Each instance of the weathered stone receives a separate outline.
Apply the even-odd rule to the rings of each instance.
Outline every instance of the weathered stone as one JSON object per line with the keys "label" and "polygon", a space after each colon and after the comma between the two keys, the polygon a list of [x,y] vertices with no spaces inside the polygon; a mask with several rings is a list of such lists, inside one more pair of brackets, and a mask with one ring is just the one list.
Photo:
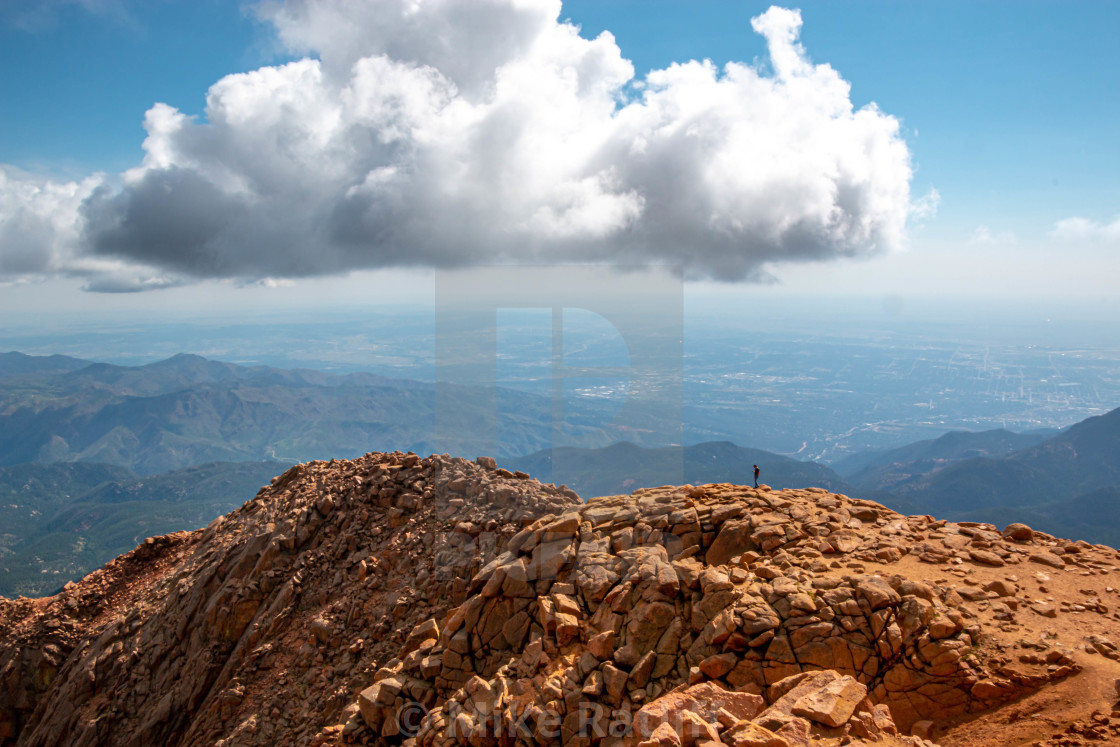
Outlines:
{"label": "weathered stone", "polygon": [[685,711],[680,714],[680,722],[679,733],[681,737],[681,743],[686,747],[704,741],[719,742],[719,733],[713,724],[691,711]]}
{"label": "weathered stone", "polygon": [[611,657],[614,651],[616,634],[613,630],[607,630],[590,638],[587,645],[588,651],[601,661],[605,661]]}
{"label": "weathered stone", "polygon": [[630,634],[629,640],[639,657],[649,650],[653,649],[676,615],[676,611],[673,605],[659,601],[642,605],[631,613],[627,628]]}
{"label": "weathered stone", "polygon": [[994,592],[1001,597],[1009,597],[1015,595],[1018,590],[1015,584],[1007,580],[1002,579],[998,579],[986,584],[982,587],[985,591]]}
{"label": "weathered stone", "polygon": [[376,683],[362,691],[359,695],[358,702],[361,715],[367,726],[376,731],[381,729],[381,710],[380,695],[381,685]]}
{"label": "weathered stone", "polygon": [[589,604],[601,602],[620,577],[613,569],[603,564],[592,564],[597,561],[604,563],[609,562],[610,556],[604,554],[601,558],[594,557],[581,564],[576,573],[576,584],[584,598]]}
{"label": "weathered stone", "polygon": [[558,645],[563,646],[578,638],[580,634],[581,626],[580,619],[573,615],[565,613],[555,613],[555,634]]}
{"label": "weathered stone", "polygon": [[505,646],[511,649],[518,649],[524,641],[528,633],[532,620],[524,610],[520,610],[505,621],[500,629],[505,642]]}
{"label": "weathered stone", "polygon": [[723,524],[715,540],[709,548],[705,557],[706,563],[712,566],[725,565],[730,559],[747,551],[756,549],[757,547],[751,537],[753,530],[750,520],[729,520]]}
{"label": "weathered stone", "polygon": [[936,730],[936,725],[933,721],[924,719],[915,722],[911,727],[910,731],[913,736],[923,739],[928,740],[933,738]]}
{"label": "weathered stone", "polygon": [[639,747],[681,747],[682,743],[680,736],[674,727],[668,723],[661,723],[652,731],[645,740],[639,743]]}
{"label": "weathered stone", "polygon": [[740,719],[752,719],[760,713],[765,701],[761,697],[747,693],[731,692],[711,682],[701,682],[681,692],[669,693],[642,707],[634,717],[633,726],[636,734],[641,737],[649,735],[656,724],[666,722],[675,723],[682,712],[691,711],[710,722],[716,722],[718,713],[721,707]]}
{"label": "weathered stone", "polygon": [[581,518],[578,513],[575,512],[566,514],[547,524],[540,530],[542,543],[547,543],[562,539],[573,538],[577,536]]}
{"label": "weathered stone", "polygon": [[1058,617],[1058,612],[1057,606],[1048,602],[1036,602],[1031,605],[1031,609],[1036,613],[1042,616],[1050,618]]}
{"label": "weathered stone", "polygon": [[527,598],[535,597],[535,590],[529,582],[525,558],[517,558],[502,568],[502,579],[501,592],[504,596]]}
{"label": "weathered stone", "polygon": [[438,639],[439,635],[439,630],[438,625],[434,619],[430,619],[413,628],[402,647],[400,656],[402,657],[418,649],[425,641]]}
{"label": "weathered stone", "polygon": [[860,577],[855,586],[856,593],[858,597],[867,601],[872,611],[896,604],[901,600],[900,595],[884,580],[877,576]]}
{"label": "weathered stone", "polygon": [[655,667],[657,656],[654,651],[649,651],[634,665],[629,675],[628,682],[629,686],[636,688],[644,687],[649,681]]}
{"label": "weathered stone", "polygon": [[730,580],[728,574],[717,567],[705,566],[701,572],[699,578],[700,589],[704,595],[710,595],[718,592],[731,590],[735,587]]}
{"label": "weathered stone", "polygon": [[1005,561],[1000,556],[995,553],[985,550],[973,549],[969,551],[969,557],[974,561],[980,564],[994,566],[1001,566],[1005,565]]}
{"label": "weathered stone", "polygon": [[1034,534],[1033,530],[1028,526],[1021,523],[1011,523],[1006,526],[1002,533],[1003,539],[1025,542],[1033,540]]}
{"label": "weathered stone", "polygon": [[729,747],[790,747],[789,743],[783,738],[757,724],[747,721],[741,721],[721,735],[721,741]]}
{"label": "weathered stone", "polygon": [[841,726],[851,718],[858,703],[867,696],[867,688],[850,676],[844,676],[825,685],[820,689],[802,696],[791,707],[791,713],[834,728]]}
{"label": "weathered stone", "polygon": [[594,670],[589,675],[582,688],[581,692],[585,695],[594,697],[600,695],[603,691],[604,684],[602,674],[600,670]]}
{"label": "weathered stone", "polygon": [[628,674],[609,663],[603,665],[602,670],[605,690],[608,702],[616,706],[620,703],[625,690]]}
{"label": "weathered stone", "polygon": [[986,700],[999,699],[1009,688],[989,679],[985,679],[975,683],[970,690],[971,695],[978,700]]}
{"label": "weathered stone", "polygon": [[1032,562],[1058,569],[1063,569],[1066,565],[1065,561],[1059,556],[1053,553],[1044,551],[1036,552],[1030,554],[1028,559]]}
{"label": "weathered stone", "polygon": [[780,722],[784,723],[783,717],[791,716],[794,704],[803,696],[818,691],[826,685],[840,678],[839,674],[831,670],[811,672],[801,672],[777,680],[766,690],[767,698],[771,704],[758,716],[759,722],[766,727],[768,718],[775,717]]}
{"label": "weathered stone", "polygon": [[790,747],[810,747],[812,741],[812,737],[810,731],[810,723],[804,719],[798,718],[792,718],[780,726],[775,733],[779,736],[786,740]]}
{"label": "weathered stone", "polygon": [[722,677],[733,669],[738,662],[738,657],[730,653],[710,656],[700,662],[699,666],[701,671],[707,676],[713,679],[717,679]]}
{"label": "weathered stone", "polygon": [[687,588],[694,589],[698,589],[700,585],[700,576],[705,566],[699,562],[696,558],[691,557],[672,561],[672,565],[678,576],[681,585]]}
{"label": "weathered stone", "polygon": [[551,542],[539,544],[534,549],[526,570],[528,581],[547,580],[556,580],[561,569],[571,560],[573,553],[572,542],[566,539],[562,539]]}

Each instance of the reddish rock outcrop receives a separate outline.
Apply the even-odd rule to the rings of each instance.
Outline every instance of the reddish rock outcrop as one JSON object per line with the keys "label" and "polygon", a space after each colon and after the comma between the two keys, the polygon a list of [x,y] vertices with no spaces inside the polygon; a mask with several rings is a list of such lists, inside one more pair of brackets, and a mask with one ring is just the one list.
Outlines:
{"label": "reddish rock outcrop", "polygon": [[0,619],[0,744],[43,745],[307,744],[327,725],[337,723],[356,692],[372,681],[379,665],[410,643],[404,636],[418,624],[443,614],[465,598],[468,580],[495,555],[505,540],[539,517],[580,503],[574,493],[457,459],[399,454],[371,454],[353,461],[316,462],[292,467],[241,508],[197,532],[153,539],[53,598],[2,602]]}
{"label": "reddish rock outcrop", "polygon": [[[727,485],[666,487],[581,502],[575,493],[497,468],[492,461],[397,453],[295,466],[236,511],[200,531],[152,539],[50,599],[0,601],[0,745],[245,745],[404,744],[410,747],[466,745],[653,745],[771,747],[817,744],[915,745],[944,735],[952,743],[1003,744],[983,729],[985,714],[1017,698],[1056,691],[1088,666],[1095,682],[1106,678],[1112,701],[1120,633],[1112,603],[1117,556],[1113,549],[1057,540],[1039,532],[898,515],[881,506],[816,489],[779,491]],[[1112,728],[1086,713],[1067,722]]]}
{"label": "reddish rock outcrop", "polygon": [[[1073,670],[998,675],[974,651],[978,629],[968,628],[961,597],[948,588],[916,583],[899,574],[840,572],[825,559],[840,556],[889,561],[880,532],[855,532],[865,524],[896,523],[897,534],[935,528],[929,518],[904,519],[876,505],[815,492],[774,492],[729,486],[709,486],[704,490],[669,488],[640,491],[633,496],[598,498],[558,516],[544,517],[514,536],[499,555],[472,579],[469,598],[449,615],[426,655],[427,672],[415,657],[401,657],[385,674],[401,685],[395,698],[380,697],[381,708],[363,710],[364,726],[387,741],[402,737],[395,716],[413,700],[428,712],[415,734],[418,745],[496,745],[522,727],[537,740],[558,738],[564,744],[594,743],[611,737],[613,725],[633,724],[636,738],[655,738],[659,718],[677,722],[685,711],[713,722],[724,697],[768,692],[773,703],[757,722],[775,731],[802,717],[817,731],[846,727],[859,710],[864,732],[875,728],[875,704],[886,705],[894,727],[988,709]],[[774,689],[807,672],[823,672],[830,678],[809,692],[777,693]],[[680,688],[703,681],[714,690],[705,697],[676,695]],[[688,725],[674,724],[683,744],[691,739]],[[911,545],[907,554],[923,554],[922,545]]]}

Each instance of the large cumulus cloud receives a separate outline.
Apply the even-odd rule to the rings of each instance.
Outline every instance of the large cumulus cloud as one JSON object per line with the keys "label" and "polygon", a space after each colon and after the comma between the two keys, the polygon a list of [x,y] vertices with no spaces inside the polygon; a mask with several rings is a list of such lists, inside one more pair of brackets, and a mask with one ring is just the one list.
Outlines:
{"label": "large cumulus cloud", "polygon": [[57,271],[75,260],[81,241],[82,226],[79,211],[84,200],[90,196],[101,180],[101,176],[94,176],[79,183],[62,183],[40,178],[11,167],[0,165],[0,277]]}
{"label": "large cumulus cloud", "polygon": [[[800,12],[774,7],[751,22],[768,44],[769,66],[685,61],[639,79],[610,34],[587,40],[560,18],[557,0],[287,0],[258,6],[286,46],[306,59],[223,78],[210,88],[203,122],[158,103],[146,115],[145,161],[113,182],[50,187],[73,195],[66,203],[48,190],[37,207],[20,207],[30,230],[10,216],[8,195],[0,196],[0,236],[17,235],[14,253],[0,248],[0,273],[53,269],[108,274],[91,287],[128,291],[204,277],[291,277],[395,266],[455,266],[475,263],[592,261],[683,265],[690,276],[737,280],[760,277],[767,262],[818,260],[873,253],[902,245],[912,212],[910,155],[896,119],[873,106],[853,108],[847,83],[829,65],[812,63],[799,42]],[[65,230],[52,233],[33,219],[61,211]]]}

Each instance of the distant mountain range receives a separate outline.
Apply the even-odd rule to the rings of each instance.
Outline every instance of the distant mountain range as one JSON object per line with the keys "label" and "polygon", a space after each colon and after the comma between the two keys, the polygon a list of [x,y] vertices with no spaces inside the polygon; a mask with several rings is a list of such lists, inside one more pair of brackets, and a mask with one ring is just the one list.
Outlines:
{"label": "distant mountain range", "polygon": [[1019,521],[1054,535],[1120,546],[1120,413],[1119,409],[1088,419],[1054,434],[1042,433],[1018,434],[999,429],[982,432],[954,432],[892,450],[854,455],[831,468],[725,442],[706,443],[675,449],[645,449],[626,442],[599,449],[554,449],[502,462],[510,469],[520,469],[543,480],[562,479],[582,497],[622,493],[663,484],[725,482],[751,484],[753,463],[760,466],[762,481],[776,488],[817,486],[856,497],[872,499],[906,514],[927,514],[953,521],[985,521],[1001,527]]}
{"label": "distant mountain range", "polygon": [[[0,353],[0,594],[43,593],[117,555],[145,536],[199,526],[251,497],[255,489],[293,462],[396,450],[432,453],[437,391],[433,384],[364,374],[333,375],[314,371],[238,366],[185,354],[145,366],[123,367],[58,356],[41,357]],[[589,446],[548,449],[552,436],[551,401],[523,392],[499,391],[505,450],[495,455],[505,468],[524,471],[545,482],[563,482],[586,498],[667,484],[724,482],[751,484],[753,464],[760,465],[761,481],[775,488],[814,486],[880,502],[900,512],[1005,525],[1018,520],[1055,535],[1120,545],[1120,408],[1057,432],[1018,434],[1003,430],[951,433],[891,450],[857,454],[829,467],[723,441],[650,449],[621,439],[624,433],[596,430],[594,417],[572,419],[585,424]],[[496,405],[473,389],[459,388],[456,439],[437,450],[473,457],[480,453],[472,430]]]}
{"label": "distant mountain range", "polygon": [[0,353],[0,378],[25,374],[61,373],[77,370],[91,365],[89,361],[62,355],[38,356],[32,356],[17,352]]}
{"label": "distant mountain range", "polygon": [[512,470],[522,470],[545,482],[563,481],[585,499],[595,496],[629,493],[639,488],[682,483],[716,483],[753,484],[753,465],[759,465],[760,481],[775,488],[819,486],[834,492],[847,493],[853,488],[827,466],[811,462],[803,462],[761,450],[741,447],[729,442],[710,442],[685,447],[643,448],[626,441],[604,448],[588,449],[565,447],[541,451],[528,456],[503,460],[503,465]]}
{"label": "distant mountain range", "polygon": [[1053,433],[1020,434],[1001,429],[980,432],[953,431],[935,439],[920,441],[890,450],[862,452],[845,458],[831,465],[836,472],[864,488],[889,490],[917,473],[923,474],[969,458],[1002,458],[1014,452],[1040,443]]}
{"label": "distant mountain range", "polygon": [[676,449],[644,449],[625,442],[599,449],[561,448],[503,461],[506,466],[546,480],[561,480],[584,497],[631,492],[638,488],[677,483],[753,483],[752,466],[758,464],[764,482],[776,488],[818,486],[857,497],[869,498],[907,514],[930,514],[949,521],[984,521],[1001,526],[1021,521],[1047,533],[1120,546],[1120,409],[1083,421],[1056,433],[1014,433],[1004,430],[946,433],[941,438],[913,443],[897,449],[853,456],[830,468],[724,442],[712,442]]}
{"label": "distant mountain range", "polygon": [[[1004,431],[960,435],[952,434],[893,452],[897,462],[885,455],[856,473],[845,475],[859,492],[880,494],[879,500],[899,510],[918,511],[949,520],[984,520],[1000,525],[1020,520],[1053,534],[1115,545],[1120,544],[1120,503],[1115,500],[1120,484],[1120,409],[1075,424],[1053,436],[1034,442]],[[965,448],[952,449],[954,442]],[[1021,448],[1011,448],[1017,442]]]}
{"label": "distant mountain range", "polygon": [[[0,467],[26,463],[93,462],[118,465],[142,474],[153,474],[207,462],[276,460],[285,462],[354,457],[373,450],[453,451],[464,454],[483,449],[476,437],[477,424],[494,416],[494,394],[465,387],[454,388],[455,419],[436,441],[437,388],[430,383],[358,373],[343,375],[216,362],[194,355],[181,355],[149,365],[125,367],[55,356],[41,358],[11,353],[0,355]],[[505,456],[529,453],[552,444],[551,400],[515,390],[499,390],[498,403]],[[567,427],[576,441],[586,432],[590,446],[609,444],[620,437],[582,423],[609,422],[610,404],[582,400]]]}

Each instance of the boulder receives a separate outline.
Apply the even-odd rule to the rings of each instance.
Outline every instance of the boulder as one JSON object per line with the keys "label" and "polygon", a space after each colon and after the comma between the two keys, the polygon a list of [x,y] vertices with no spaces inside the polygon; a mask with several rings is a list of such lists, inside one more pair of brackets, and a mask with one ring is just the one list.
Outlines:
{"label": "boulder", "polygon": [[705,557],[706,564],[714,566],[725,565],[730,559],[747,551],[758,549],[751,537],[753,526],[749,520],[727,520],[722,526],[719,533],[709,548]]}
{"label": "boulder", "polygon": [[793,714],[833,728],[841,727],[852,717],[858,704],[867,696],[867,688],[850,676],[844,676],[798,698],[791,708]]}
{"label": "boulder", "polygon": [[669,693],[642,707],[634,717],[633,726],[635,733],[642,737],[648,736],[658,723],[677,723],[682,712],[691,711],[712,723],[717,722],[720,709],[724,709],[740,720],[754,719],[763,709],[766,703],[760,696],[748,693],[729,691],[712,682],[704,682],[692,686],[683,691]]}
{"label": "boulder", "polygon": [[1028,542],[1033,540],[1034,534],[1033,530],[1027,525],[1020,523],[1011,523],[1006,526],[1002,533],[1003,539],[1021,542]]}
{"label": "boulder", "polygon": [[721,736],[721,741],[729,747],[791,747],[788,741],[771,731],[749,721],[741,721],[726,731]]}

